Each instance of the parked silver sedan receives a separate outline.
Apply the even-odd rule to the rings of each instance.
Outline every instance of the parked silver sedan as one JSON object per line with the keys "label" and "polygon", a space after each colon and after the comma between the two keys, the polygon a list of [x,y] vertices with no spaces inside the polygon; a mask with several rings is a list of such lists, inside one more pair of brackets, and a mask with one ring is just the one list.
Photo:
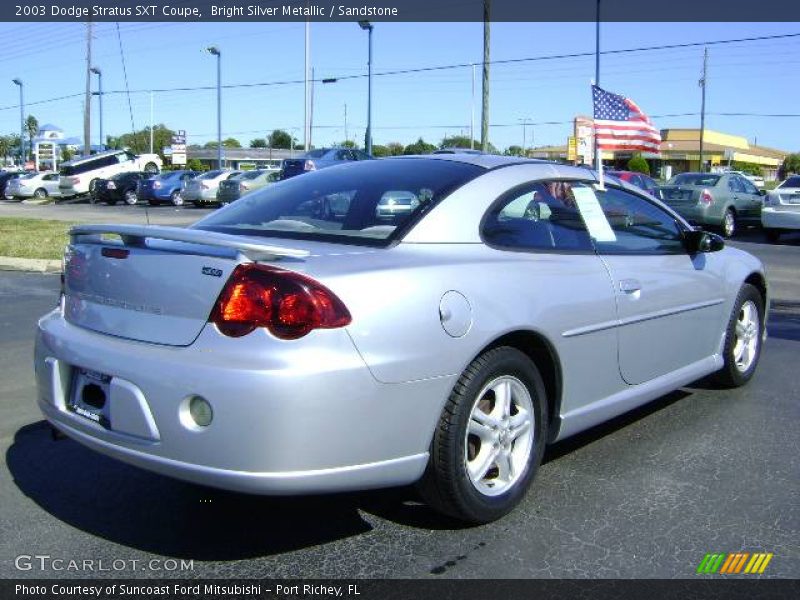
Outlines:
{"label": "parked silver sedan", "polygon": [[800,230],[800,175],[794,175],[789,177],[773,190],[769,192],[764,200],[764,206],[761,213],[762,226],[769,240],[776,243],[782,234]]}
{"label": "parked silver sedan", "polygon": [[[146,469],[205,485],[260,494],[303,494],[417,484],[425,501],[440,511],[469,522],[488,522],[506,514],[520,501],[534,477],[547,444],[569,437],[711,373],[722,386],[743,386],[756,370],[764,337],[768,289],[762,264],[750,254],[725,246],[722,238],[693,228],[667,206],[620,181],[599,189],[592,170],[493,155],[438,155],[353,162],[282,181],[247,196],[187,228],[83,224],[72,229],[60,306],[39,320],[34,350],[39,408],[54,427],[92,449]],[[387,194],[418,199],[412,211],[377,210]]]}
{"label": "parked silver sedan", "polygon": [[34,198],[40,199],[50,196],[59,196],[59,174],[56,172],[33,172],[22,175],[8,182],[5,195],[19,199]]}

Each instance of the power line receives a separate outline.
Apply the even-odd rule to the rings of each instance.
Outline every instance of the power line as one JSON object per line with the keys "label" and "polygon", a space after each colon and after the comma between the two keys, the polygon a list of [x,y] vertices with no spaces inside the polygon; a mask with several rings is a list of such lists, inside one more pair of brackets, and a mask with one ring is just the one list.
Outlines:
{"label": "power line", "polygon": [[[796,38],[800,37],[800,33],[787,33],[774,35],[716,40],[705,42],[692,42],[600,51],[605,55],[615,55],[654,51],[743,43]],[[373,73],[373,77],[383,77],[468,68],[472,68],[472,62],[433,66],[390,70]],[[490,64],[501,65],[592,57],[594,52],[573,53],[492,60]],[[160,88],[129,90],[114,90],[104,91],[104,94],[127,94],[207,91],[215,90],[217,86],[188,86],[184,87]],[[222,89],[237,89],[294,85],[304,83],[305,79],[289,79],[274,81],[241,83],[223,85]],[[366,78],[367,74],[351,74],[338,77],[320,77],[312,80],[317,83],[361,79]],[[80,95],[76,94],[71,96],[65,96],[28,103],[30,105],[46,103]],[[0,107],[0,111],[18,108],[19,104]]]}

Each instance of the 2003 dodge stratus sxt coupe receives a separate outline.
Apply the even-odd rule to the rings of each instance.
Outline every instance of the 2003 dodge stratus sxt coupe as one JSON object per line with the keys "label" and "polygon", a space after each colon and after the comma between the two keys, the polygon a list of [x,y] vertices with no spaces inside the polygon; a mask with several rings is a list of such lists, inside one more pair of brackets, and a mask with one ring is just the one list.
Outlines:
{"label": "2003 dodge stratus sxt coupe", "polygon": [[520,500],[535,475],[546,444],[570,436],[711,373],[723,387],[745,385],[756,369],[764,336],[767,285],[762,264],[751,255],[724,245],[720,237],[694,229],[672,210],[624,183],[610,179],[602,189],[587,169],[496,156],[455,154],[355,162],[291,178],[246,197],[187,228],[87,225],[71,229],[60,306],[39,321],[35,355],[40,410],[57,429],[90,448],[149,470],[210,486],[261,494],[305,494],[418,483],[423,497],[438,510],[470,522],[486,522],[504,515]]}

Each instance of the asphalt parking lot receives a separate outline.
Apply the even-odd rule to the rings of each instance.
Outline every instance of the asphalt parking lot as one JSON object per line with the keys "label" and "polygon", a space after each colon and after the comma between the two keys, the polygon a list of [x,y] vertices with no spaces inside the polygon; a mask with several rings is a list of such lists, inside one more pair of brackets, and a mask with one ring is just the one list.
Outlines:
{"label": "asphalt parking lot", "polygon": [[[37,317],[54,307],[59,276],[0,272],[0,440],[3,462],[0,468],[0,577],[83,577],[93,573],[15,568],[15,557],[23,554],[82,560],[127,561],[125,570],[102,572],[93,576],[270,577],[422,577],[505,578],[552,577],[691,578],[706,552],[762,551],[775,553],[763,577],[800,577],[800,427],[800,372],[796,369],[800,348],[800,241],[796,237],[774,246],[762,243],[759,232],[749,232],[733,243],[765,259],[773,285],[773,306],[761,367],[749,385],[742,389],[721,392],[700,382],[550,448],[533,488],[516,512],[497,523],[468,529],[428,511],[408,489],[308,498],[262,498],[206,489],[135,469],[94,453],[69,440],[53,441],[36,408],[31,363],[33,330]],[[143,207],[98,207],[67,205],[50,209],[91,211],[69,219],[90,220],[118,214],[141,215]],[[150,558],[194,559],[191,572],[147,570]],[[173,219],[194,218],[203,211],[190,208],[148,210]]]}

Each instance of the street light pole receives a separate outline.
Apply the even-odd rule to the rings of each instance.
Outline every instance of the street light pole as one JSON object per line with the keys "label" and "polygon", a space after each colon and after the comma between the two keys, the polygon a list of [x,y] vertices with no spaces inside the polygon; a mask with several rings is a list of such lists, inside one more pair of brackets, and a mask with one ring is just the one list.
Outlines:
{"label": "street light pole", "polygon": [[223,156],[221,132],[221,53],[218,47],[214,46],[207,47],[207,52],[217,57],[217,140],[218,144],[217,151],[218,168],[223,169]]}
{"label": "street light pole", "polygon": [[367,121],[367,126],[365,138],[366,153],[372,155],[372,61],[372,35],[374,26],[367,20],[357,22],[360,27],[368,32],[368,98]]}
{"label": "street light pole", "polygon": [[11,81],[19,87],[20,103],[20,163],[24,168],[25,159],[25,155],[24,132],[25,128],[24,109],[23,84],[22,79],[16,78]]}
{"label": "street light pole", "polygon": [[472,62],[471,67],[471,105],[470,128],[470,148],[474,150],[474,136],[475,114],[475,78],[476,74],[475,70],[476,64]]}
{"label": "street light pole", "polygon": [[105,144],[103,134],[103,102],[102,79],[102,72],[98,67],[93,67],[89,70],[98,76],[98,92],[97,92],[99,103],[99,125],[100,151],[104,150]]}

